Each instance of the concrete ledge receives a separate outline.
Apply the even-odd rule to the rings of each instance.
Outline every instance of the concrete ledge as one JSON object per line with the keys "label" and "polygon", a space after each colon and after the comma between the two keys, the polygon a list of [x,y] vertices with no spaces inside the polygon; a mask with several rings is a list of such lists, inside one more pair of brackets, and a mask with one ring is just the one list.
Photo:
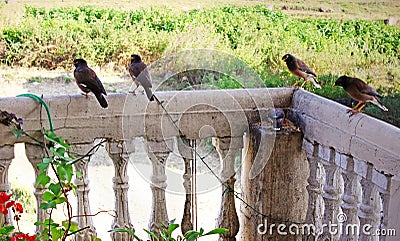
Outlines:
{"label": "concrete ledge", "polygon": [[294,93],[291,113],[292,115],[291,119],[300,126],[304,133],[305,138],[311,142],[316,142],[328,147],[332,147],[338,152],[350,155],[357,159],[372,163],[377,170],[382,171],[387,174],[397,175],[400,171],[400,129],[392,125],[369,116],[362,113],[350,117],[346,112],[348,108],[338,103],[321,97],[303,90],[299,90]]}
{"label": "concrete ledge", "polygon": [[[155,102],[149,102],[146,97],[142,95],[134,96],[130,94],[110,94],[107,98],[109,105],[109,109],[102,109],[92,95],[87,99],[81,95],[43,97],[50,109],[56,133],[63,137],[71,144],[91,143],[95,138],[108,138],[118,140],[129,139],[134,137],[143,136],[149,139],[164,137],[178,136],[177,131],[163,109]],[[156,94],[176,122],[188,138],[195,138],[211,136],[241,136],[248,128],[248,124],[256,122],[266,117],[266,109],[273,107],[289,107],[291,102],[293,88],[276,88],[274,89],[249,89],[227,90],[181,91],[156,92]],[[29,134],[36,137],[40,137],[40,105],[36,102],[29,98],[23,97],[19,98],[0,98],[1,109],[14,113],[24,120],[23,128]],[[8,128],[4,126],[0,130],[0,146],[11,145],[17,142],[33,142],[26,138],[15,139]],[[41,112],[44,127],[48,130],[49,126],[44,108]]]}

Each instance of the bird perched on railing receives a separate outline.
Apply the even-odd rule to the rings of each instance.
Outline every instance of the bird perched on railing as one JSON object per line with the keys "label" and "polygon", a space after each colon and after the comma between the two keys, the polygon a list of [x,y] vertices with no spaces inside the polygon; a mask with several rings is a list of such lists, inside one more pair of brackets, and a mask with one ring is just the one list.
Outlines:
{"label": "bird perched on railing", "polygon": [[143,62],[140,56],[136,54],[132,54],[131,57],[131,62],[129,66],[129,72],[131,77],[133,81],[136,85],[136,88],[132,91],[134,95],[136,90],[140,84],[144,89],[149,100],[153,102],[154,98],[153,94],[151,90],[152,86],[152,79],[149,71],[146,64]]}
{"label": "bird perched on railing", "polygon": [[74,71],[74,76],[77,84],[80,89],[86,94],[84,94],[87,98],[89,91],[93,93],[103,109],[108,107],[107,99],[106,101],[105,97],[107,94],[100,80],[92,69],[88,67],[87,62],[83,59],[74,59],[74,66],[76,67]]}
{"label": "bird perched on railing", "polygon": [[344,75],[338,78],[334,85],[335,86],[342,86],[347,93],[354,99],[359,102],[351,109],[347,111],[353,114],[360,112],[365,106],[368,101],[374,104],[384,111],[389,111],[386,107],[379,102],[379,98],[382,97],[376,90],[374,87],[370,86],[360,79],[358,78],[349,77]]}
{"label": "bird perched on railing", "polygon": [[[311,81],[314,85],[317,88],[321,88],[316,79],[317,75],[313,72],[313,70],[301,60],[290,54],[285,54],[281,59],[285,61],[288,68],[290,72],[294,75],[298,77],[298,78],[297,82],[292,86],[296,86],[299,83],[302,78],[306,81],[307,80],[311,80]],[[303,87],[304,83],[300,86]]]}

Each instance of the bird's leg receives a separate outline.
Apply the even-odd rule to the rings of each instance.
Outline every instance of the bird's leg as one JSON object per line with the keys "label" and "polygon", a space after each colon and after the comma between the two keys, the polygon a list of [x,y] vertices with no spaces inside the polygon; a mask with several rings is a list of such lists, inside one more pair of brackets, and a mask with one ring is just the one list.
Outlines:
{"label": "bird's leg", "polygon": [[351,109],[347,110],[347,113],[355,111],[359,106],[359,105],[363,103],[360,101]]}
{"label": "bird's leg", "polygon": [[86,92],[88,93],[80,93],[83,95],[87,98],[88,98],[88,94],[90,93]]}
{"label": "bird's leg", "polygon": [[298,88],[297,84],[300,82],[301,78],[297,78],[299,79],[291,86],[297,88]]}
{"label": "bird's leg", "polygon": [[351,110],[351,112],[350,116],[351,116],[360,112],[361,112],[361,111],[366,105],[366,103],[360,102],[358,103],[361,103],[360,107],[358,107],[358,109],[355,108]]}
{"label": "bird's leg", "polygon": [[300,88],[304,88],[303,87],[306,82],[305,80],[301,85]]}
{"label": "bird's leg", "polygon": [[361,111],[366,105],[366,103],[362,103],[364,104],[360,106],[357,110],[358,112],[362,112]]}
{"label": "bird's leg", "polygon": [[137,84],[135,89],[131,91],[129,91],[133,93],[133,95],[136,95],[135,91],[138,89],[139,85],[138,86]]}

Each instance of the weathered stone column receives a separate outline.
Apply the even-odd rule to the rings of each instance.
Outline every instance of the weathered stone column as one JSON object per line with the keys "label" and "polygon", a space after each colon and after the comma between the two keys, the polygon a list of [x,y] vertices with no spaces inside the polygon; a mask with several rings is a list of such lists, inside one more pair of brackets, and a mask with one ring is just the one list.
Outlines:
{"label": "weathered stone column", "polygon": [[[10,145],[0,146],[0,192],[3,192],[10,193],[11,184],[9,182],[8,177],[8,173],[9,167],[14,157],[14,146]],[[0,226],[3,224],[11,225],[12,223],[11,213],[9,212],[5,217],[2,224],[0,224]]]}
{"label": "weathered stone column", "polygon": [[361,182],[362,190],[362,202],[360,206],[360,210],[359,214],[360,224],[361,228],[366,228],[366,232],[360,231],[360,240],[367,241],[372,241],[379,240],[379,237],[375,235],[376,231],[379,227],[380,221],[380,196],[378,190],[378,186],[372,182],[373,174],[373,168],[374,168],[372,164],[368,164],[367,169],[366,176],[362,178]]}
{"label": "weathered stone column", "polygon": [[[89,194],[90,188],[89,186],[88,169],[90,158],[86,157],[79,161],[74,164],[75,169],[81,173],[82,177],[75,179],[75,183],[77,187],[76,191],[77,195],[77,206],[78,224],[79,228],[87,228],[82,231],[76,234],[75,239],[77,241],[82,241],[91,240],[91,236],[96,236],[96,230],[93,223],[92,216],[87,216],[92,214],[90,208]],[[71,145],[73,151],[82,154],[86,153],[92,148],[93,144],[84,144],[80,145]]]}
{"label": "weathered stone column", "polygon": [[[345,168],[342,173],[344,181],[344,192],[342,196],[343,201],[341,205],[343,212],[347,218],[344,218],[343,227],[347,227],[347,225],[352,225],[357,224],[359,220],[357,215],[359,202],[358,197],[360,196],[359,187],[360,186],[357,175],[354,171],[354,166],[355,166],[353,158],[349,156],[340,155],[341,159],[344,159],[345,163]],[[344,232],[348,241],[358,241],[358,233],[348,232],[344,231]]]}
{"label": "weathered stone column", "polygon": [[183,184],[185,191],[185,198],[184,211],[181,223],[182,234],[184,234],[188,231],[194,228],[192,220],[193,219],[193,215],[191,212],[194,200],[192,198],[195,193],[192,193],[192,189],[193,185],[192,180],[193,176],[192,175],[192,162],[195,158],[194,155],[197,155],[193,151],[192,145],[193,146],[195,141],[184,139],[177,139],[178,150],[184,161],[184,165],[185,171],[183,177],[184,181]]}
{"label": "weathered stone column", "polygon": [[167,211],[165,195],[165,189],[167,186],[167,177],[165,171],[165,167],[166,161],[169,155],[172,151],[171,148],[174,140],[172,138],[167,140],[163,139],[147,140],[147,145],[146,145],[148,156],[151,161],[152,165],[151,188],[153,197],[152,201],[152,205],[149,224],[149,230],[159,235],[159,230],[168,225],[168,220],[169,222]]}
{"label": "weathered stone column", "polygon": [[308,229],[304,233],[303,240],[312,241],[317,240],[318,234],[322,233],[323,209],[322,210],[323,202],[322,194],[323,192],[323,170],[319,155],[319,145],[316,143],[311,143],[305,139],[303,142],[303,149],[305,150],[309,164],[310,173],[308,179],[307,178],[308,183],[307,187],[308,195],[308,205],[306,217],[306,224],[314,224],[315,230]]}
{"label": "weathered stone column", "polygon": [[[304,222],[306,216],[308,196],[306,187],[309,173],[308,163],[305,154],[302,150],[302,144],[303,140],[301,132],[287,129],[284,126],[281,131],[275,132],[264,126],[252,126],[250,132],[246,157],[243,162],[242,183],[243,200],[249,205],[242,203],[241,205],[243,232],[242,240],[246,241],[283,240],[301,240],[301,235],[292,235],[289,231],[297,232],[297,227],[301,228],[301,224],[296,224],[292,222]],[[272,141],[275,136],[275,142]],[[260,166],[260,162],[264,164]]]}
{"label": "weathered stone column", "polygon": [[340,171],[338,167],[335,162],[335,149],[323,147],[323,153],[320,154],[324,156],[321,161],[325,170],[326,175],[324,187],[324,193],[322,194],[324,201],[324,213],[323,224],[328,225],[323,228],[323,233],[320,238],[320,239],[324,240],[329,239],[327,240],[335,241],[340,239],[340,233],[338,230],[337,232],[330,227],[329,224],[338,225],[341,218],[339,215],[341,198],[340,200],[341,195],[340,191]]}
{"label": "weathered stone column", "polygon": [[217,227],[225,228],[229,229],[229,232],[225,233],[220,236],[220,241],[236,241],[236,236],[239,230],[239,221],[235,205],[234,185],[236,180],[235,175],[236,174],[234,168],[236,155],[243,146],[243,138],[229,138],[217,138],[213,139],[213,144],[219,154],[221,162],[221,169],[220,178],[223,183],[222,188],[222,198],[221,202],[220,211],[217,221]]}
{"label": "weathered stone column", "polygon": [[[113,229],[117,228],[132,229],[133,227],[130,219],[128,201],[129,177],[127,173],[127,167],[129,159],[129,154],[134,152],[134,147],[133,142],[131,139],[130,141],[118,142],[117,141],[107,142],[106,148],[108,153],[114,164],[115,171],[115,175],[113,178],[113,187],[115,195],[115,208],[117,216],[113,219],[112,227]],[[111,234],[112,240],[125,241],[132,240],[132,237],[128,233],[114,232]]]}
{"label": "weathered stone column", "polygon": [[[43,201],[42,195],[46,189],[42,185],[36,186],[36,182],[37,178],[40,173],[40,170],[39,170],[37,165],[42,162],[42,160],[44,156],[43,149],[41,146],[28,143],[25,143],[25,147],[26,155],[34,170],[35,174],[35,182],[33,183],[34,189],[34,195],[36,199],[37,203],[36,208],[37,221],[43,222],[48,216],[46,212],[47,211],[42,209],[41,210],[40,205]],[[38,226],[37,225],[36,230],[37,233],[42,231],[43,230],[43,226]]]}

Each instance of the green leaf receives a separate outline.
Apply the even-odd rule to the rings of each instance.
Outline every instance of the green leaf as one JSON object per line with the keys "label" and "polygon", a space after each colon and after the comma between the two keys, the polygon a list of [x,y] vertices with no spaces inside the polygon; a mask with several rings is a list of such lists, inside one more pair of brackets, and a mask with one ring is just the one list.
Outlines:
{"label": "green leaf", "polygon": [[60,197],[54,200],[56,204],[60,204],[66,202],[67,199],[64,197]]}
{"label": "green leaf", "polygon": [[91,237],[91,241],[103,241],[101,239],[93,235]]}
{"label": "green leaf", "polygon": [[217,228],[215,229],[210,231],[203,235],[203,236],[215,234],[222,234],[230,231],[228,230],[230,229],[222,228]]}
{"label": "green leaf", "polygon": [[51,179],[50,178],[50,177],[46,175],[48,174],[45,172],[43,172],[39,174],[36,181],[36,187],[39,187],[37,186],[42,185],[44,187],[49,183]]}
{"label": "green leaf", "polygon": [[45,138],[49,141],[53,143],[59,144],[60,145],[66,149],[66,150],[70,150],[70,146],[60,137],[56,135],[53,131],[46,131],[45,129],[44,134]]}
{"label": "green leaf", "polygon": [[77,178],[79,178],[83,177],[83,174],[78,171],[76,171],[75,174]]}
{"label": "green leaf", "polygon": [[42,162],[37,164],[38,168],[38,169],[42,171],[47,170],[49,163],[46,163]]}
{"label": "green leaf", "polygon": [[200,236],[199,232],[195,231],[188,231],[185,235],[185,240],[190,241],[194,241]]}
{"label": "green leaf", "polygon": [[48,191],[45,191],[42,196],[43,200],[47,202],[52,201],[57,197],[52,193]]}
{"label": "green leaf", "polygon": [[56,203],[53,201],[49,201],[51,202],[44,202],[40,204],[40,208],[44,210],[45,210],[49,209],[54,208],[56,207]]}
{"label": "green leaf", "polygon": [[65,166],[61,166],[61,165],[57,167],[57,172],[59,176],[62,181],[67,180],[68,176],[67,172],[64,167]]}
{"label": "green leaf", "polygon": [[69,232],[74,232],[79,230],[79,227],[77,223],[72,221],[71,222],[68,220],[63,220],[65,221],[61,221],[63,222],[61,223],[63,227],[67,228],[70,223],[70,228]]}
{"label": "green leaf", "polygon": [[155,241],[159,241],[159,238],[152,232],[145,229],[142,229],[149,235],[151,235],[149,236],[155,240]]}
{"label": "green leaf", "polygon": [[169,238],[171,236],[173,231],[177,229],[179,226],[179,224],[175,224],[174,223],[170,224],[167,231],[168,235]]}
{"label": "green leaf", "polygon": [[62,157],[64,157],[64,155],[66,151],[67,150],[63,147],[59,147],[61,148],[57,148],[56,152],[57,154],[57,156]]}
{"label": "green leaf", "polygon": [[60,184],[51,183],[48,188],[51,192],[53,192],[54,195],[58,197],[59,196],[61,195],[61,189]]}
{"label": "green leaf", "polygon": [[0,230],[0,234],[1,238],[3,236],[7,236],[15,229],[14,226],[3,226],[5,227],[1,227]]}
{"label": "green leaf", "polygon": [[71,182],[74,172],[73,173],[73,168],[71,164],[67,164],[65,167],[66,173],[66,180],[69,182]]}
{"label": "green leaf", "polygon": [[10,132],[12,132],[12,134],[14,134],[17,140],[24,132],[22,129],[14,129]]}
{"label": "green leaf", "polygon": [[42,162],[48,164],[52,162],[53,160],[53,158],[43,158]]}
{"label": "green leaf", "polygon": [[117,228],[113,229],[112,229],[107,232],[124,232],[129,233],[133,233],[135,232],[129,229]]}

